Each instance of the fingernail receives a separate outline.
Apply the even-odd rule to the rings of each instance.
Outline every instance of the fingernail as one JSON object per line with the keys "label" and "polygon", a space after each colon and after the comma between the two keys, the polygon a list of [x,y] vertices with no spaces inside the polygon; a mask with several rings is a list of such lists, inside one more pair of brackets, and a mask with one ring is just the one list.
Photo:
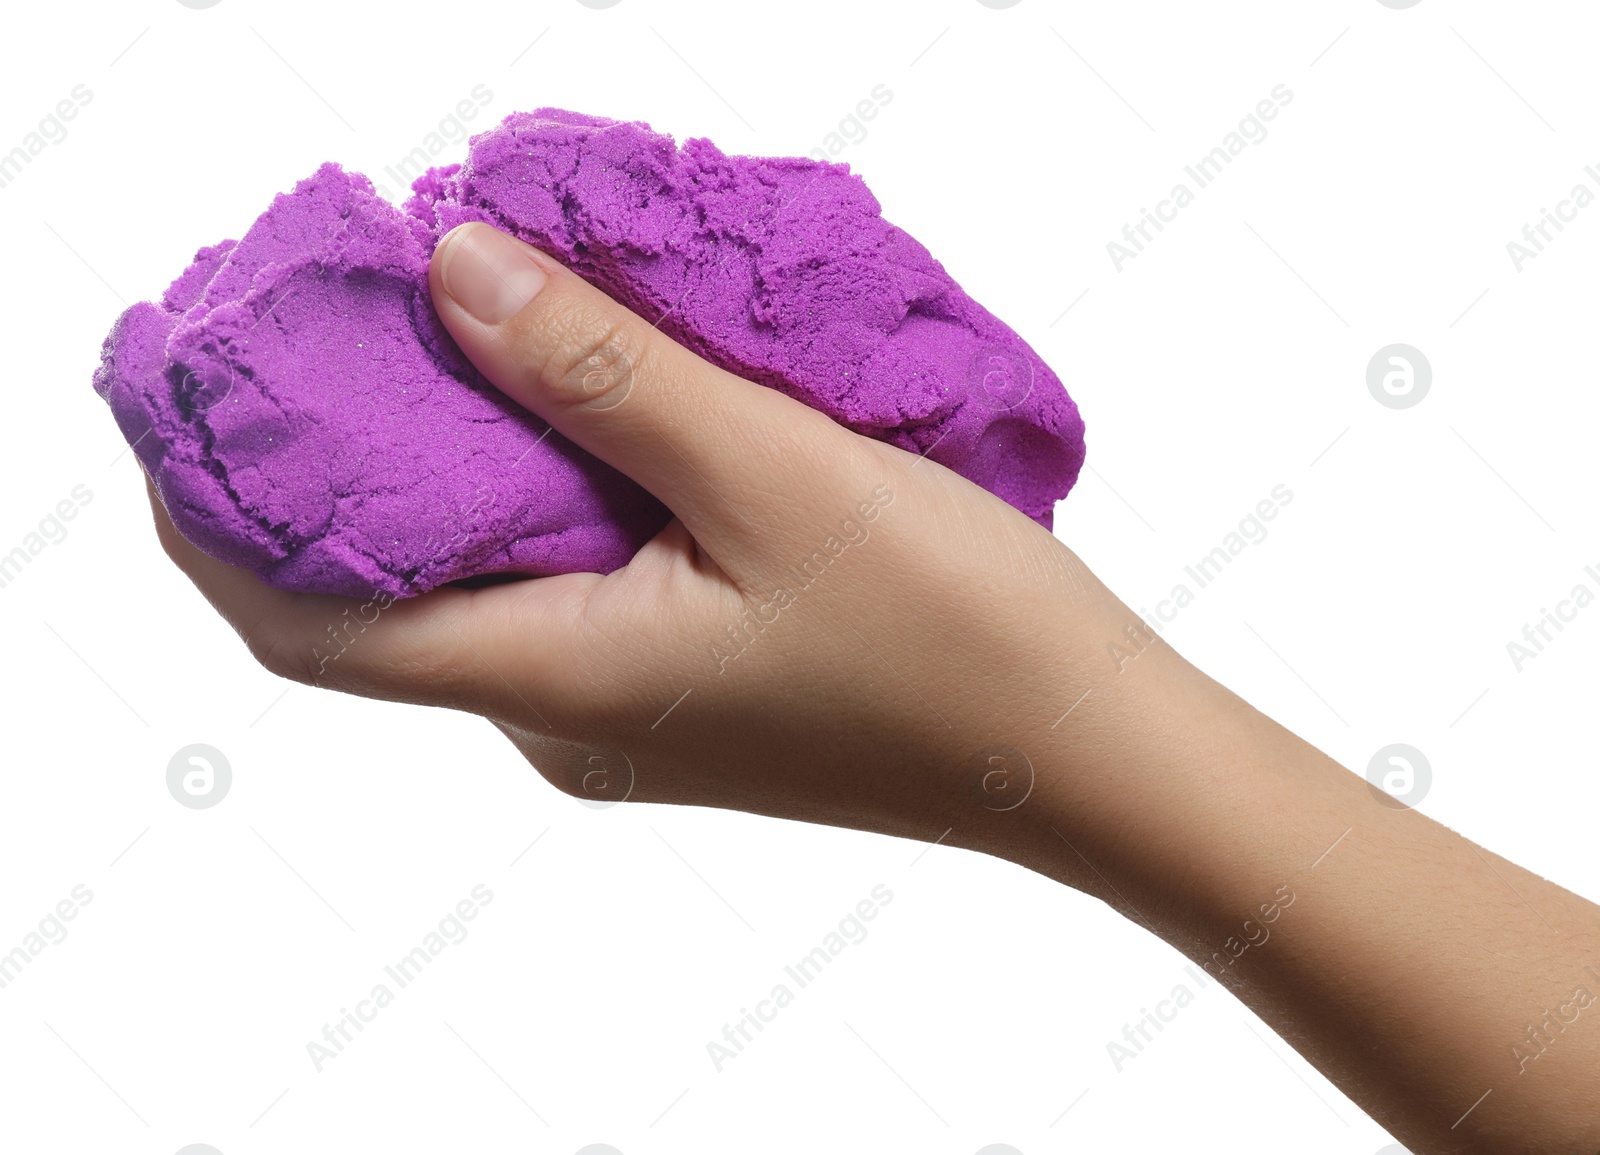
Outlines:
{"label": "fingernail", "polygon": [[441,280],[446,293],[469,314],[484,324],[498,324],[520,312],[547,282],[547,274],[533,260],[520,242],[486,224],[474,223],[457,228],[447,239],[441,267]]}

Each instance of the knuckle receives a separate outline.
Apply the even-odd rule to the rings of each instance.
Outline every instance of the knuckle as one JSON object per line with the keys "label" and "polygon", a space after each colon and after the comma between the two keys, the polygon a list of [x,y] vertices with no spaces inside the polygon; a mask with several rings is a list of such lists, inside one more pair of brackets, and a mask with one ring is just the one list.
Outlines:
{"label": "knuckle", "polygon": [[609,409],[621,404],[631,390],[639,365],[644,357],[647,341],[626,321],[599,315],[596,311],[585,309],[565,316],[556,323],[548,356],[542,374],[546,386],[562,403],[573,406],[584,405],[593,409]]}
{"label": "knuckle", "polygon": [[285,637],[275,634],[264,635],[254,631],[245,638],[247,647],[256,661],[272,675],[303,684],[312,684],[316,677],[318,664],[310,650],[303,647],[289,644]]}

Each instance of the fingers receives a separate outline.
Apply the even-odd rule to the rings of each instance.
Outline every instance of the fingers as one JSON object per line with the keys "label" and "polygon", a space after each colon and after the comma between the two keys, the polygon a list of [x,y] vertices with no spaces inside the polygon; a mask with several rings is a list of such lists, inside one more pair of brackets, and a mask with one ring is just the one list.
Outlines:
{"label": "fingers", "polygon": [[[544,731],[559,708],[542,700],[545,689],[560,685],[557,656],[571,653],[573,624],[582,618],[569,607],[595,575],[573,575],[474,590],[442,588],[408,600],[377,597],[367,600],[293,593],[268,586],[253,573],[213,559],[180,535],[146,476],[155,527],[165,552],[245,641],[252,654],[270,672],[294,681],[383,699],[469,710],[511,720],[531,730]],[[514,641],[529,634],[540,639],[536,647]]]}
{"label": "fingers", "polygon": [[566,437],[641,483],[672,509],[713,556],[784,520],[784,498],[838,468],[849,434],[826,417],[772,389],[747,382],[704,361],[543,253],[485,224],[473,223],[455,228],[437,247],[430,271],[430,289],[439,315],[471,361],[501,390],[548,421]]}

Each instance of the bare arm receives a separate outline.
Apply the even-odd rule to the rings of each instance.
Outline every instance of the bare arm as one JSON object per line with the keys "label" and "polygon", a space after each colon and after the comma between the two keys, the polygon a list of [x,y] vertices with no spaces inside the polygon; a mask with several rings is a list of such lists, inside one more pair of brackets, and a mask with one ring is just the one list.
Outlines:
{"label": "bare arm", "polygon": [[[715,806],[957,844],[1005,857],[1102,898],[1202,964],[1416,1152],[1596,1153],[1600,1138],[1600,909],[1482,850],[1419,814],[1384,806],[1359,779],[1245,704],[1151,636],[1068,548],[1013,507],[935,463],[852,433],[795,401],[709,365],[545,256],[480,224],[456,229],[435,254],[430,288],[441,319],[487,378],[575,443],[641,482],[677,515],[624,569],[465,589],[447,588],[395,602],[332,663],[319,654],[329,628],[360,603],[285,593],[208,557],[180,537],[155,501],[156,526],[169,553],[274,673],[346,692],[472,711],[489,719],[559,789],[582,796]],[[1119,671],[1105,658],[1111,643],[1136,641],[1142,656]]]}
{"label": "bare arm", "polygon": [[1004,851],[1030,867],[1097,896],[1162,937],[1218,979],[1396,1137],[1416,1152],[1533,1152],[1593,1155],[1600,1147],[1600,907],[1476,845],[1418,812],[1380,801],[1369,784],[1252,708],[1158,643],[1114,677],[1103,678],[1041,748],[1074,765],[1071,775],[1040,773],[1038,825],[1027,845]]}

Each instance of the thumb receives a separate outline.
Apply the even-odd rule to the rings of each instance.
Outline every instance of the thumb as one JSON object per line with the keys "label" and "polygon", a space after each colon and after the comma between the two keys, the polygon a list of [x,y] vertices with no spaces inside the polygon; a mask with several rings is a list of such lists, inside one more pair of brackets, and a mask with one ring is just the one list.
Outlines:
{"label": "thumb", "polygon": [[743,380],[703,360],[539,250],[483,223],[468,223],[454,229],[437,245],[428,280],[436,312],[464,352],[490,381],[578,445],[637,481],[676,513],[697,540],[713,554],[781,522],[786,512],[776,506],[805,486],[796,463],[817,460],[819,441],[850,436],[825,416],[775,390]]}

